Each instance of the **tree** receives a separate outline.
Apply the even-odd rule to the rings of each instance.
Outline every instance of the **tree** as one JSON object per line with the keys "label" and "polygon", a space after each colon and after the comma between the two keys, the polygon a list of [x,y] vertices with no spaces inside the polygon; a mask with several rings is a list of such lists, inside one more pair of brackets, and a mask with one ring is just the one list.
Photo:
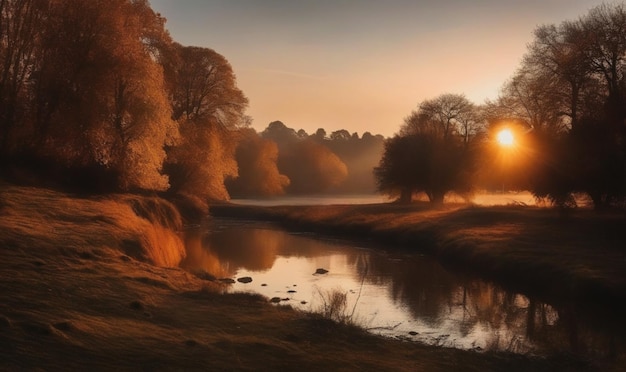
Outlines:
{"label": "tree", "polygon": [[[17,158],[30,158],[50,169],[71,170],[74,183],[81,181],[94,186],[102,179],[108,180],[110,186],[118,190],[148,189],[163,190],[168,187],[168,178],[160,173],[165,155],[164,146],[173,144],[178,135],[177,126],[172,120],[163,84],[162,70],[154,58],[156,39],[163,43],[171,42],[163,27],[164,20],[152,11],[146,1],[136,0],[88,1],[2,0],[2,27],[7,26],[7,48],[0,51],[9,67],[4,70],[3,87],[2,150]],[[49,174],[60,179],[63,174]],[[10,149],[9,142],[18,144]]]}
{"label": "tree", "polygon": [[348,176],[344,182],[340,185],[337,191],[343,193],[371,193],[376,191],[376,182],[372,170],[378,164],[383,152],[384,137],[380,136],[364,135],[362,140],[356,132],[351,135],[348,131],[343,129],[332,132],[329,138],[323,142],[331,151],[337,155],[346,166],[348,170]]}
{"label": "tree", "polygon": [[[329,139],[332,141],[341,141],[346,142],[352,139],[351,135],[348,131],[344,129],[345,130],[339,130],[332,132]],[[358,133],[356,139],[358,140]]]}
{"label": "tree", "polygon": [[625,80],[626,60],[626,12],[623,5],[600,5],[576,21],[564,22],[557,26],[549,25],[539,27],[535,32],[535,38],[523,60],[522,65],[511,80],[506,84],[497,103],[489,105],[492,118],[511,119],[525,123],[532,131],[528,136],[533,139],[534,168],[527,172],[532,175],[530,187],[537,197],[545,197],[562,205],[571,204],[571,192],[587,192],[597,208],[603,208],[626,197],[626,110]]}
{"label": "tree", "polygon": [[374,170],[379,191],[392,196],[399,196],[401,202],[410,202],[414,193],[424,192],[432,203],[441,204],[449,191],[468,192],[471,188],[470,177],[473,172],[473,147],[468,145],[478,131],[478,121],[474,130],[470,130],[469,123],[475,119],[474,107],[464,96],[446,94],[431,100],[425,101],[407,118],[399,134],[386,142],[383,155],[378,166]]}
{"label": "tree", "polygon": [[16,141],[18,129],[26,125],[26,114],[29,109],[27,99],[24,98],[29,94],[27,85],[30,73],[35,65],[35,52],[41,37],[40,26],[46,11],[46,4],[40,1],[30,0],[6,0],[0,2],[0,65],[1,69],[0,78],[0,154],[7,155],[16,150],[13,146],[21,141]]}
{"label": "tree", "polygon": [[297,141],[302,138],[300,133],[303,132],[306,136],[306,132],[303,131],[296,133],[295,129],[289,128],[284,124],[280,121],[272,121],[268,126],[261,134],[262,137],[268,139],[272,140],[278,144],[279,148]]}
{"label": "tree", "polygon": [[166,166],[166,171],[170,176],[172,185],[170,190],[171,194],[180,195],[193,199],[198,200],[199,208],[206,210],[208,201],[228,200],[230,197],[225,185],[225,181],[230,178],[236,178],[238,174],[237,163],[235,159],[236,142],[233,136],[233,132],[217,125],[198,124],[192,121],[183,121],[181,125],[182,142],[177,146],[170,149]]}
{"label": "tree", "polygon": [[410,116],[401,130],[401,134],[416,133],[430,133],[446,139],[455,135],[461,135],[465,142],[469,142],[470,137],[475,134],[480,130],[474,105],[463,95],[453,94],[443,94],[431,100],[423,101],[419,106],[419,110]]}
{"label": "tree", "polygon": [[172,186],[170,192],[196,197],[203,203],[207,200],[228,200],[229,195],[225,185],[225,181],[238,175],[235,153],[237,144],[235,129],[246,124],[248,119],[244,112],[248,102],[242,91],[237,87],[235,76],[229,63],[223,56],[208,48],[190,47],[174,44],[173,48],[163,61],[168,79],[168,87],[174,118],[180,123],[182,140],[180,144],[169,149],[166,170],[170,177]]}
{"label": "tree", "polygon": [[445,141],[441,138],[435,136],[422,134],[411,134],[403,136],[396,136],[386,142],[383,155],[378,167],[374,170],[379,191],[390,196],[399,196],[400,202],[405,203],[411,202],[413,195],[420,192],[424,192],[432,204],[442,204],[445,196],[449,191],[456,191],[463,194],[470,190],[468,175],[471,164],[467,160],[461,141]]}
{"label": "tree", "polygon": [[310,139],[306,139],[281,148],[278,161],[279,170],[289,178],[291,183],[288,189],[289,193],[300,194],[313,194],[325,192],[340,185],[346,179],[348,172],[346,165],[342,162],[340,158],[325,146]]}
{"label": "tree", "polygon": [[244,123],[244,112],[247,106],[248,102],[242,91],[237,88],[235,75],[230,64],[223,56],[208,48],[184,46],[174,42],[173,46],[174,52],[164,63],[169,72],[169,85],[173,110],[173,119],[178,120],[183,119],[189,121],[209,121],[214,122],[226,128],[234,128]]}
{"label": "tree", "polygon": [[231,195],[242,197],[264,197],[284,194],[290,183],[289,178],[279,172],[277,164],[278,156],[278,147],[275,142],[262,138],[252,129],[245,128],[239,131],[239,137],[236,153],[236,157],[239,177],[227,183],[228,189]]}

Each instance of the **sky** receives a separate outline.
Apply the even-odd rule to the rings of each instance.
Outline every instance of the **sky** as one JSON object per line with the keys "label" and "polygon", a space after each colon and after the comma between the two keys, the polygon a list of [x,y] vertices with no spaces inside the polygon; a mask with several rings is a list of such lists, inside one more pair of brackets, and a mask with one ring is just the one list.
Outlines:
{"label": "sky", "polygon": [[149,0],[153,9],[167,19],[166,26],[174,40],[182,44],[211,48],[226,57],[236,74],[238,86],[249,99],[248,115],[253,118],[252,127],[261,132],[272,121],[279,120],[289,127],[312,134],[320,127],[329,133],[342,129],[361,134],[367,132],[391,136],[398,131],[404,120],[423,101],[445,93],[463,94],[475,104],[497,98],[500,88],[516,71],[537,26],[576,19],[603,2],[596,0],[301,0]]}

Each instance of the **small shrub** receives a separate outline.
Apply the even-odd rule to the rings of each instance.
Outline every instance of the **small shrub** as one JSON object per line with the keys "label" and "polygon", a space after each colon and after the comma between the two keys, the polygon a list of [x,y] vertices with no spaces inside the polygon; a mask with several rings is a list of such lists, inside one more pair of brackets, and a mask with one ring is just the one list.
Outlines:
{"label": "small shrub", "polygon": [[342,324],[353,324],[352,314],[348,313],[347,293],[339,289],[326,290],[324,291],[318,289],[317,294],[320,299],[320,305],[317,311],[322,317]]}

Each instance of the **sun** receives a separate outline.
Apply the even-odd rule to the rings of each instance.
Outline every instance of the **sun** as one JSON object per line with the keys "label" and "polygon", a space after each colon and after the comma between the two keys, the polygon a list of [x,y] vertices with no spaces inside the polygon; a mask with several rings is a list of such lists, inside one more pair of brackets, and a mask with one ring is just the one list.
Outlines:
{"label": "sun", "polygon": [[498,132],[496,137],[498,144],[504,147],[510,147],[514,145],[515,141],[514,135],[510,129],[502,129],[502,130]]}

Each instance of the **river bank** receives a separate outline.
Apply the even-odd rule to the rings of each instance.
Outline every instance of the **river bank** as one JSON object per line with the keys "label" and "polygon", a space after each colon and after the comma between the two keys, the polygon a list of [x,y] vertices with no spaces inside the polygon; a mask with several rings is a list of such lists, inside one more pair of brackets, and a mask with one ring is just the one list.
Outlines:
{"label": "river bank", "polygon": [[502,283],[516,290],[552,300],[584,302],[617,306],[621,312],[626,299],[626,216],[623,212],[599,214],[589,210],[575,210],[565,215],[560,211],[547,208],[520,206],[493,206],[483,207],[453,204],[434,209],[426,203],[409,205],[387,204],[317,206],[288,206],[262,207],[226,204],[211,207],[211,216],[252,219],[276,222],[287,228],[299,231],[310,231],[352,239],[365,240],[384,249],[397,249],[431,254],[446,264],[473,274]]}
{"label": "river bank", "polygon": [[169,207],[158,200],[134,196],[110,196],[98,198],[82,198],[53,191],[0,184],[0,315],[0,370],[119,370],[296,370],[328,369],[332,370],[525,371],[619,369],[619,365],[600,365],[568,355],[539,358],[502,353],[481,353],[421,345],[373,336],[356,327],[333,323],[317,315],[298,312],[288,307],[270,305],[264,297],[238,294],[222,295],[223,287],[212,281],[203,280],[177,267],[181,252],[175,229]]}

